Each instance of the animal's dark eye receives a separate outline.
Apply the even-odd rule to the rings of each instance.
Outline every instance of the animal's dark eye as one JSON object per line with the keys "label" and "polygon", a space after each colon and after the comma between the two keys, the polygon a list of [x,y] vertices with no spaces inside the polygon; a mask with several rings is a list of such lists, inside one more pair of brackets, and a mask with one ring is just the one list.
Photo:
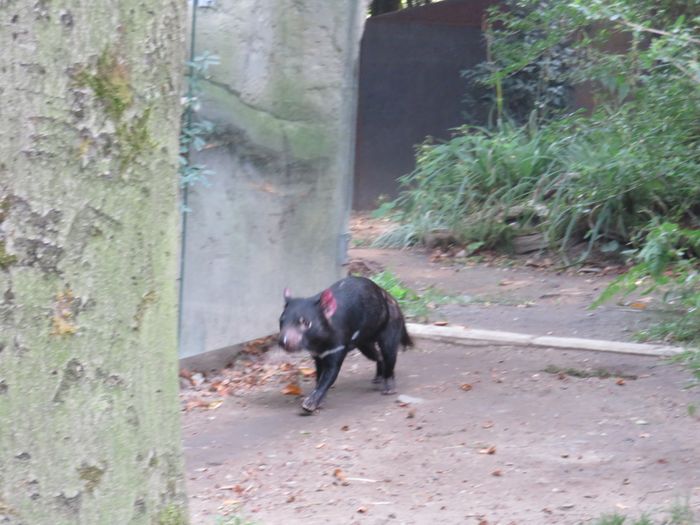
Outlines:
{"label": "animal's dark eye", "polygon": [[298,323],[306,328],[310,328],[312,323],[308,320],[302,317],[300,317]]}

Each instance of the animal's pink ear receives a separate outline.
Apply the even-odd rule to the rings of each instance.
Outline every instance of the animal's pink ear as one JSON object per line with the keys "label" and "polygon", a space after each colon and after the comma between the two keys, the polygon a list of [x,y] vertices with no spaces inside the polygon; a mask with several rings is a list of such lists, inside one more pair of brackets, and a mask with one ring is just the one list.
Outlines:
{"label": "animal's pink ear", "polygon": [[291,291],[289,288],[285,288],[284,291],[283,296],[284,294],[285,303],[289,301],[290,298],[291,300]]}
{"label": "animal's pink ear", "polygon": [[337,302],[330,289],[326,289],[321,293],[320,302],[321,307],[325,317],[329,320],[333,315],[337,308]]}

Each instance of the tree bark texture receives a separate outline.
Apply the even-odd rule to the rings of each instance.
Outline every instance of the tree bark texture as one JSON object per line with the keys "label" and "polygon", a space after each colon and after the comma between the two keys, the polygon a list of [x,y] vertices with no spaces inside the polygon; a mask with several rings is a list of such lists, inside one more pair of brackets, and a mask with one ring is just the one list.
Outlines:
{"label": "tree bark texture", "polygon": [[185,2],[168,0],[65,0],[0,0],[0,317],[0,523],[35,525],[52,524],[186,524],[177,397],[176,326],[176,277],[178,248],[177,161],[181,79],[184,58]]}

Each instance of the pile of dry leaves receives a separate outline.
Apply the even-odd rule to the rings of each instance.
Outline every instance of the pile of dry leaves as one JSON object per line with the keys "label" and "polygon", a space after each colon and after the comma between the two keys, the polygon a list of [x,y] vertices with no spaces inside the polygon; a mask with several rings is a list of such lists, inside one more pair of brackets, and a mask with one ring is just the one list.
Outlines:
{"label": "pile of dry leaves", "polygon": [[228,396],[244,396],[257,388],[264,386],[279,387],[282,393],[288,395],[300,395],[302,391],[300,381],[309,380],[315,376],[315,370],[310,364],[308,356],[292,356],[274,348],[274,338],[269,337],[255,340],[246,344],[230,366],[211,373],[194,372],[184,368],[180,370],[180,394],[183,411],[189,411],[194,409],[207,410],[214,410],[223,404]]}

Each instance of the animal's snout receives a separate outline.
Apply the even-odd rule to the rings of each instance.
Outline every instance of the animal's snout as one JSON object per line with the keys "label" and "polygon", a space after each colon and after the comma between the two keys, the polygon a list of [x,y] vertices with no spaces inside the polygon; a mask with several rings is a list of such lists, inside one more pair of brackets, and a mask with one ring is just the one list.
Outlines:
{"label": "animal's snout", "polygon": [[280,347],[289,352],[293,352],[297,351],[301,349],[301,345],[302,335],[299,331],[293,328],[288,328],[281,330],[278,339],[278,343]]}

